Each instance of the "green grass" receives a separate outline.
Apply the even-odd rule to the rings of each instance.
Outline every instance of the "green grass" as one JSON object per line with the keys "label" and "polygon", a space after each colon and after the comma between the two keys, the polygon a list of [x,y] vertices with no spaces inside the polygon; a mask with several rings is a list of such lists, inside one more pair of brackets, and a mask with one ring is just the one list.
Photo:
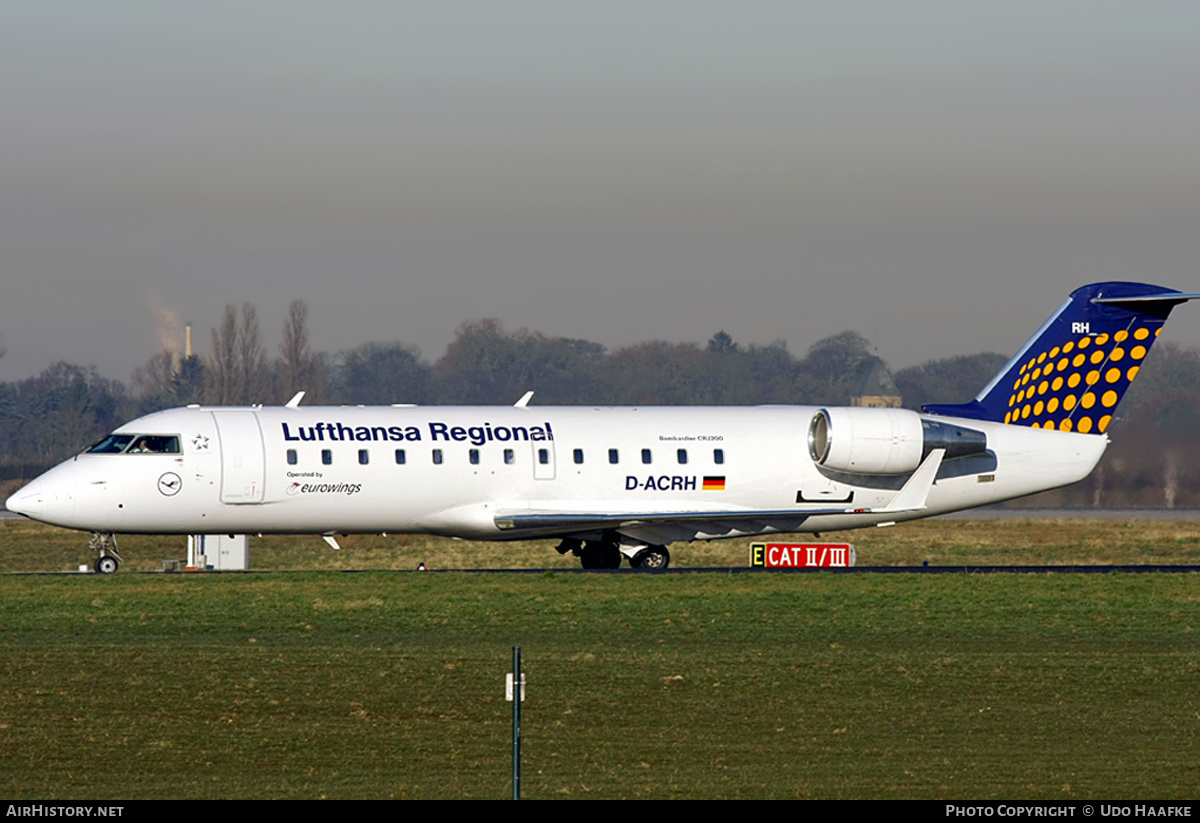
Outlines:
{"label": "green grass", "polygon": [[1098,798],[1192,798],[1200,787],[1200,579],[1192,575],[502,575],[303,572],[283,575],[153,575],[0,577],[0,792],[14,799],[458,797],[503,798],[509,794],[510,706],[502,697],[513,644],[522,645],[530,691],[524,710],[524,797]]}
{"label": "green grass", "polygon": [[[827,541],[854,543],[860,565],[892,565],[1083,564],[1200,564],[1200,521],[1161,522],[1155,521],[1049,520],[982,521],[926,520],[889,527],[825,534]],[[352,535],[338,538],[343,550],[334,551],[317,536],[271,536],[250,538],[250,566],[257,570],[414,569],[420,561],[433,569],[509,568],[578,568],[577,559],[554,552],[555,541],[480,542],[411,535]],[[0,572],[51,571],[72,570],[95,559],[87,550],[88,535],[22,520],[0,520]],[[119,535],[124,570],[161,571],[164,561],[186,558],[186,538],[131,535]],[[672,544],[673,567],[746,567],[749,539]]]}

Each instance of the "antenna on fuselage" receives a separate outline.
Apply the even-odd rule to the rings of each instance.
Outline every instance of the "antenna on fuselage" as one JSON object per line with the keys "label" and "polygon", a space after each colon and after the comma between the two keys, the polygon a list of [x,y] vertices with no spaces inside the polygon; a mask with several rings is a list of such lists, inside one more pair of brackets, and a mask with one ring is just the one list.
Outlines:
{"label": "antenna on fuselage", "polygon": [[535,392],[531,390],[525,393],[514,405],[517,408],[525,408],[528,404]]}
{"label": "antenna on fuselage", "polygon": [[295,396],[285,404],[285,407],[294,409],[299,407],[299,405],[306,392],[302,390],[295,394]]}

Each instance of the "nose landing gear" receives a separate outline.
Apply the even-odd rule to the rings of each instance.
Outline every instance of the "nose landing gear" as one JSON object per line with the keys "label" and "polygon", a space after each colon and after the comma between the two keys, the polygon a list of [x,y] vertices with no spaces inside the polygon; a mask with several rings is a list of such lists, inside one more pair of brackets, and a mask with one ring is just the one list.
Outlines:
{"label": "nose landing gear", "polygon": [[111,574],[116,572],[122,559],[119,554],[114,534],[108,533],[94,533],[88,546],[91,550],[96,551],[98,556],[93,567],[96,573],[103,574]]}

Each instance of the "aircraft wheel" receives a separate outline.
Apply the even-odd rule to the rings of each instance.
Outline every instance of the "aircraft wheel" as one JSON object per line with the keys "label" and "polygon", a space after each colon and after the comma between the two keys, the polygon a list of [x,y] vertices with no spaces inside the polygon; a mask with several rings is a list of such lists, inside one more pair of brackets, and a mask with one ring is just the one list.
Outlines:
{"label": "aircraft wheel", "polygon": [[635,554],[631,560],[632,567],[654,572],[663,571],[669,566],[670,556],[666,546],[656,545],[643,549]]}
{"label": "aircraft wheel", "polygon": [[620,567],[622,556],[616,544],[602,542],[600,543],[586,543],[580,556],[581,566],[586,569],[615,569]]}
{"label": "aircraft wheel", "polygon": [[118,570],[119,564],[117,559],[110,555],[105,555],[97,560],[94,568],[97,573],[104,574],[110,574],[114,573]]}

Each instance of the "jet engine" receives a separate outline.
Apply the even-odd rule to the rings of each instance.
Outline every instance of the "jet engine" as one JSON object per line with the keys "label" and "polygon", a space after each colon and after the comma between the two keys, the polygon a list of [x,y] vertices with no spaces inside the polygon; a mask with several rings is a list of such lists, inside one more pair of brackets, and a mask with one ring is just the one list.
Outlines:
{"label": "jet engine", "polygon": [[835,407],[821,409],[813,416],[808,433],[809,453],[816,464],[830,469],[861,474],[901,474],[914,471],[933,449],[945,449],[944,459],[987,453],[987,439],[983,432],[949,423],[926,419],[911,410],[884,408]]}

